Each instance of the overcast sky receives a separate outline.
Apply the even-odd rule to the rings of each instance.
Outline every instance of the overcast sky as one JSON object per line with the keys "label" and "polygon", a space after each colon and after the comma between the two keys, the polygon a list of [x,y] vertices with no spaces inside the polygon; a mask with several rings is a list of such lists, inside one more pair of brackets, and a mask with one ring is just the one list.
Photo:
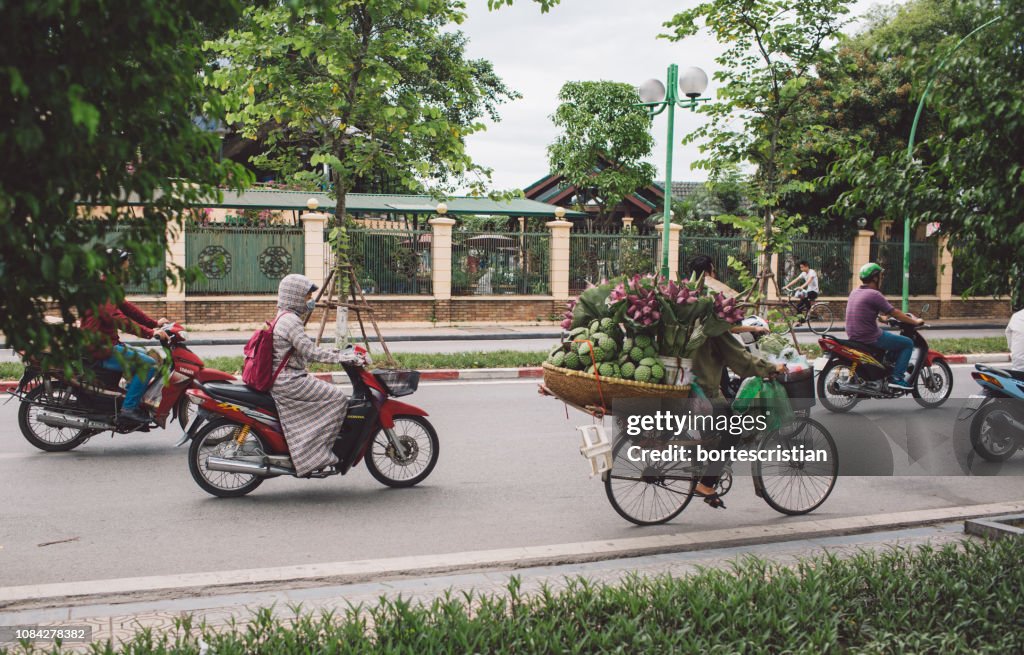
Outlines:
{"label": "overcast sky", "polygon": [[[546,148],[558,134],[550,119],[557,106],[557,93],[564,82],[579,80],[606,80],[626,82],[636,85],[651,77],[664,82],[668,65],[703,67],[710,77],[716,68],[714,59],[723,49],[710,37],[702,34],[677,43],[655,37],[664,31],[662,24],[678,12],[698,4],[697,0],[564,0],[547,14],[541,14],[537,5],[529,0],[516,0],[515,5],[489,13],[486,0],[467,0],[468,18],[460,28],[469,36],[468,56],[489,59],[506,84],[522,94],[523,98],[500,107],[501,121],[468,138],[468,151],[477,163],[494,169],[493,186],[497,189],[523,188],[548,173]],[[692,162],[700,157],[696,146],[683,147],[679,142],[684,134],[699,126],[701,118],[696,113],[676,111],[673,180],[706,180],[705,171],[689,169]],[[657,166],[659,181],[664,179],[667,123],[664,114],[655,119],[653,130],[656,141],[652,162]],[[853,8],[856,16],[878,3],[874,0],[860,0]],[[715,91],[713,80],[708,92],[713,97]]]}

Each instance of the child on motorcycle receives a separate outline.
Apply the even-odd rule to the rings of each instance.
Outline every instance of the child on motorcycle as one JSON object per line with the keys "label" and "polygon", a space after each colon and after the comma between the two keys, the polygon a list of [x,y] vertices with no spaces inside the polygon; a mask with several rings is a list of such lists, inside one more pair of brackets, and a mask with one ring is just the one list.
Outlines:
{"label": "child on motorcycle", "polygon": [[274,327],[274,347],[273,370],[277,370],[285,362],[270,391],[276,403],[282,427],[296,475],[302,477],[337,464],[337,458],[332,451],[332,446],[342,427],[349,399],[341,388],[310,375],[307,369],[308,362],[368,364],[368,360],[358,353],[318,347],[310,337],[305,334],[303,318],[316,307],[311,295],[318,287],[305,275],[289,274],[279,284],[278,304],[279,317]]}

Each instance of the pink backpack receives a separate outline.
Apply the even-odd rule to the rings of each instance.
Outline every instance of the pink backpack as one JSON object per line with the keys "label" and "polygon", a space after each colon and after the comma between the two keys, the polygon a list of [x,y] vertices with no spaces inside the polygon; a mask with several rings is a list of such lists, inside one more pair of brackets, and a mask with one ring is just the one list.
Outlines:
{"label": "pink backpack", "polygon": [[267,327],[257,330],[247,343],[243,351],[245,358],[242,371],[242,380],[248,386],[260,392],[268,392],[272,387],[276,379],[292,354],[292,349],[288,352],[276,370],[273,369],[273,358],[274,348],[273,339],[274,329],[278,320],[284,313],[280,312],[272,322],[267,322]]}

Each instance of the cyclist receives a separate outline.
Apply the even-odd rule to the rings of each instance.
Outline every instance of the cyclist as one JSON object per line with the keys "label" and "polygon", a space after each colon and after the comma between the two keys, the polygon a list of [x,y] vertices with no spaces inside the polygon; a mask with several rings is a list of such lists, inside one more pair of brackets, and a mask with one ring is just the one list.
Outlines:
{"label": "cyclist", "polygon": [[[788,289],[792,286],[799,283],[801,285],[796,288],[795,293],[800,299],[797,305],[797,311],[805,315],[814,300],[818,299],[819,293],[819,280],[816,271],[810,267],[809,262],[805,260],[801,260],[798,265],[801,272],[798,276],[783,287],[783,289]],[[800,318],[796,323],[799,324],[804,321]]]}
{"label": "cyclist", "polygon": [[910,391],[912,387],[904,378],[913,350],[913,342],[910,338],[881,330],[877,321],[880,314],[890,315],[902,322],[914,325],[923,325],[924,321],[908,315],[894,308],[879,290],[884,271],[880,265],[874,262],[870,262],[861,267],[859,274],[862,286],[852,291],[848,299],[845,314],[845,328],[849,339],[880,348],[895,354],[896,360],[888,385],[893,388]]}

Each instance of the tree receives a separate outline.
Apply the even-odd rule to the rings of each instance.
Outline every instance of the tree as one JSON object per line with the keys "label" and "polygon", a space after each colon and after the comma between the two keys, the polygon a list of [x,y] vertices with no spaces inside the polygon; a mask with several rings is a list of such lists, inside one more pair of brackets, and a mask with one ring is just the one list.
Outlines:
{"label": "tree", "polygon": [[[168,222],[179,222],[193,203],[217,197],[219,184],[241,185],[248,180],[242,169],[218,162],[218,136],[199,129],[193,121],[203,110],[216,117],[217,99],[208,99],[198,74],[206,62],[200,46],[204,34],[218,31],[239,14],[234,0],[143,4],[121,0],[99,3],[28,0],[3,4],[0,38],[0,85],[6,95],[0,109],[0,234],[0,327],[12,347],[45,354],[45,364],[75,363],[87,337],[71,326],[78,314],[123,293],[114,276],[102,277],[114,266],[101,243],[130,212],[125,200],[132,194],[145,205],[140,219],[123,223],[129,227],[119,243],[132,249],[138,270],[163,264],[163,238]],[[78,220],[82,207],[107,208],[98,220]],[[42,318],[51,306],[59,310],[63,323],[46,324]]]}
{"label": "tree", "polygon": [[640,101],[637,91],[627,84],[605,81],[566,82],[562,87],[558,97],[561,103],[552,117],[553,123],[563,131],[548,148],[549,161],[552,171],[563,175],[567,181],[579,188],[592,187],[599,210],[599,218],[604,219],[629,194],[652,183],[656,171],[653,165],[642,160],[651,154],[653,139],[650,132],[651,120],[645,109],[636,106]]}
{"label": "tree", "polygon": [[[967,266],[972,289],[983,288],[1010,295],[1015,309],[1024,306],[1024,160],[1024,59],[1019,36],[1024,28],[1024,12],[1019,1],[974,0],[951,8],[962,27],[942,40],[928,68],[936,83],[924,111],[935,127],[928,138],[917,142],[912,158],[908,158],[905,146],[881,157],[869,157],[852,147],[833,173],[852,187],[840,200],[840,208],[847,212],[876,211],[893,218],[905,218],[915,225],[937,221],[958,250],[958,265]],[[965,41],[940,70],[936,65],[964,36],[999,15],[1001,19]],[[902,48],[912,53],[912,43],[903,43]]]}
{"label": "tree", "polygon": [[437,190],[453,189],[456,183],[467,183],[482,193],[491,171],[474,163],[465,151],[465,137],[485,128],[478,119],[485,114],[498,121],[497,105],[518,96],[504,85],[488,61],[465,59],[465,38],[460,32],[443,32],[442,27],[463,20],[462,4],[453,0],[422,0],[413,4],[398,0],[336,0],[293,9],[279,5],[247,8],[242,25],[207,47],[227,64],[212,77],[212,84],[224,93],[230,109],[228,117],[249,138],[262,139],[264,150],[254,163],[289,176],[310,176],[309,167],[327,165],[336,199],[335,216],[345,215],[345,197],[358,179],[383,174],[413,190],[429,179]]}
{"label": "tree", "polygon": [[[760,270],[768,272],[771,253],[785,247],[795,233],[806,230],[797,215],[787,214],[782,208],[785,197],[797,191],[807,190],[811,184],[794,176],[801,165],[796,144],[805,137],[807,127],[796,122],[797,111],[810,95],[814,69],[825,58],[828,41],[838,35],[851,0],[713,0],[677,14],[664,25],[671,30],[669,38],[677,41],[696,34],[704,25],[727,49],[715,60],[722,68],[713,76],[719,83],[718,100],[701,108],[711,118],[708,123],[683,139],[686,144],[702,140],[701,151],[711,155],[695,165],[709,171],[713,180],[730,167],[752,163],[757,167],[748,187],[760,214],[758,221],[734,220],[735,224],[748,231],[762,248]],[[763,281],[761,291],[767,291],[767,280]]]}

